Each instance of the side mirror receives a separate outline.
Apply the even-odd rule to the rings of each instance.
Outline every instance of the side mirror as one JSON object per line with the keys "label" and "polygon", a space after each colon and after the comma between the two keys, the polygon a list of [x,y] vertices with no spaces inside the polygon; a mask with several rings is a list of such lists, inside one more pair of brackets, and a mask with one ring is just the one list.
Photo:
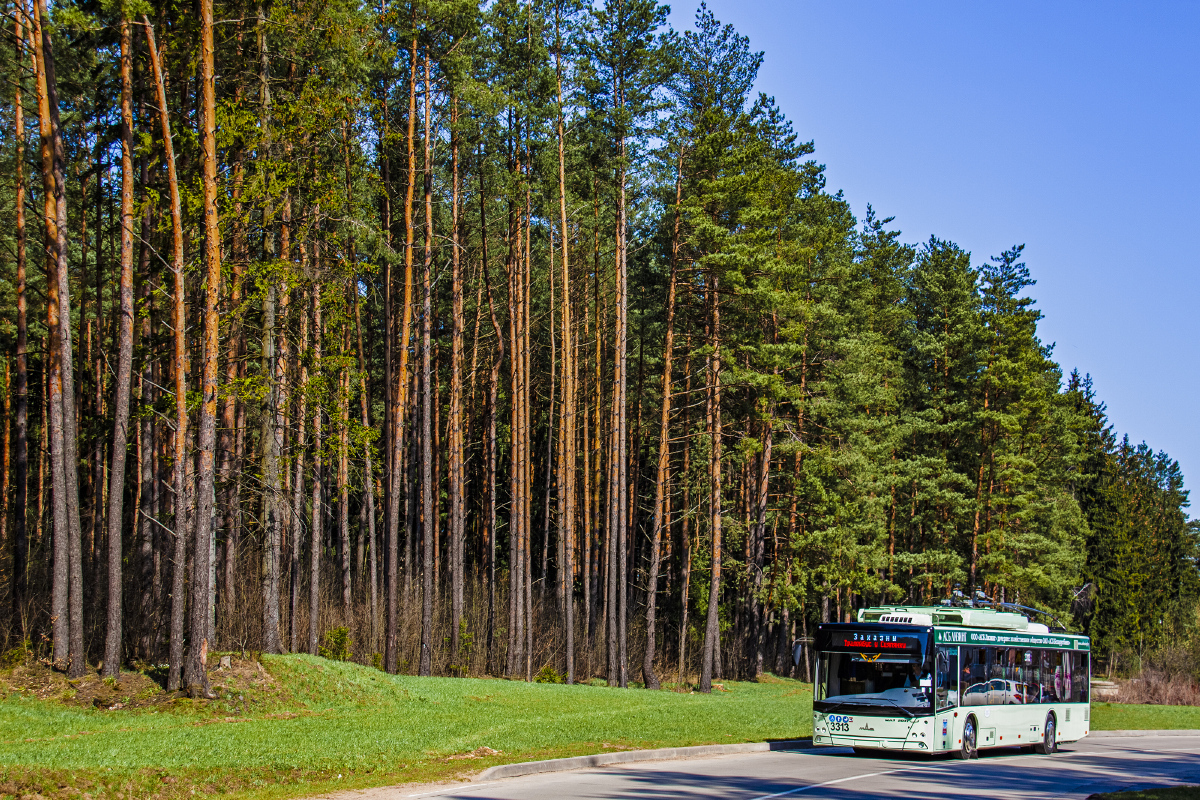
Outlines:
{"label": "side mirror", "polygon": [[794,666],[798,666],[801,660],[803,653],[803,642],[800,640],[793,642],[792,651]]}

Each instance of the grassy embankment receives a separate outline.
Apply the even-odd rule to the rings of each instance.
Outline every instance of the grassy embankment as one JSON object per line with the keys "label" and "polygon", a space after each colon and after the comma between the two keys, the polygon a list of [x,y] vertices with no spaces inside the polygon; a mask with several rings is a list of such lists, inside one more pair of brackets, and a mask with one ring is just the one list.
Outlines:
{"label": "grassy embankment", "polygon": [[1110,703],[1094,703],[1092,709],[1092,730],[1156,730],[1181,729],[1200,730],[1200,707],[1194,706],[1133,705]]}
{"label": "grassy embankment", "polygon": [[[627,749],[794,738],[810,735],[811,692],[807,684],[767,677],[760,683],[726,683],[711,695],[486,680],[392,676],[370,668],[305,656],[264,657],[261,663],[235,660],[233,672],[212,672],[217,699],[207,703],[167,695],[144,676],[131,674],[114,686],[91,676],[74,683],[42,668],[21,668],[0,676],[0,798],[20,795],[164,798],[219,794],[251,798],[282,798],[350,788],[463,777],[493,764]],[[1093,708],[1093,729],[1200,728],[1200,708],[1104,704]]]}
{"label": "grassy embankment", "polygon": [[338,789],[454,778],[500,763],[628,749],[802,737],[810,734],[811,693],[807,684],[770,678],[759,683],[726,683],[711,695],[539,684],[494,680],[392,676],[364,666],[303,656],[263,657],[266,672],[244,669],[212,675],[219,698],[210,702],[122,695],[123,686],[81,685],[39,683],[34,691],[14,676],[0,701],[0,797],[38,793],[48,797],[88,793],[95,797],[178,797],[216,793],[259,798],[296,796]]}

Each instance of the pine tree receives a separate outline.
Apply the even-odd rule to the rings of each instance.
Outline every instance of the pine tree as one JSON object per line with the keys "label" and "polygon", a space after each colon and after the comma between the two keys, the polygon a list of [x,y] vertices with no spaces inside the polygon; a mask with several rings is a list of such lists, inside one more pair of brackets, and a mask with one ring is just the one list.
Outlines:
{"label": "pine tree", "polygon": [[[0,535],[12,530],[12,559],[0,563],[13,634],[74,676],[99,659],[110,676],[130,657],[169,661],[168,687],[204,694],[206,647],[322,651],[344,624],[355,660],[422,674],[504,674],[529,680],[542,667],[628,686],[628,647],[636,646],[646,687],[674,671],[682,683],[790,671],[791,641],[870,602],[936,602],[958,585],[1052,612],[1093,632],[1098,662],[1118,670],[1195,629],[1197,534],[1178,465],[1168,455],[1114,433],[1088,378],[1064,374],[1042,334],[1020,245],[982,264],[944,238],[913,246],[870,206],[859,221],[775,100],[752,92],[763,55],[701,5],[694,28],[675,34],[654,1],[554,2],[431,0],[374,8],[303,1],[290,6],[202,4],[199,16],[166,6],[141,19],[146,47],[119,6],[15,9],[16,58],[1,64],[15,101],[0,174],[14,182],[13,227],[0,230],[0,324],[6,387]],[[35,96],[41,157],[25,162],[23,130]],[[27,270],[27,238],[45,238],[46,270]],[[58,86],[88,87],[60,102]]]}

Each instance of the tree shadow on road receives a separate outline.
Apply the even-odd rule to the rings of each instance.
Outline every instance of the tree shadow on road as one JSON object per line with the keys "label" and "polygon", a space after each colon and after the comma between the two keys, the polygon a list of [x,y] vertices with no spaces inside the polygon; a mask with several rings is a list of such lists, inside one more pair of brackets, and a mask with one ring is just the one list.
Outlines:
{"label": "tree shadow on road", "polygon": [[[633,798],[637,800],[665,800],[669,798],[732,798],[736,800],[765,800],[769,797],[858,798],[908,799],[957,796],[974,798],[1023,797],[1033,798],[1084,797],[1094,792],[1113,791],[1133,785],[1158,785],[1200,781],[1200,757],[1190,753],[1167,753],[1124,749],[1118,762],[1110,752],[1065,752],[1056,757],[1025,754],[1015,748],[986,752],[974,761],[889,754],[882,757],[861,757],[849,752],[825,751],[821,755],[848,761],[844,776],[806,779],[806,753],[795,751],[795,771],[789,776],[768,778],[751,775],[711,775],[689,772],[682,763],[678,769],[643,767],[612,767],[563,775],[564,782],[538,786],[529,796],[599,800],[603,798]],[[497,800],[519,796],[498,787],[492,791],[473,791],[464,786],[461,800]],[[1129,770],[1119,769],[1124,761]]]}

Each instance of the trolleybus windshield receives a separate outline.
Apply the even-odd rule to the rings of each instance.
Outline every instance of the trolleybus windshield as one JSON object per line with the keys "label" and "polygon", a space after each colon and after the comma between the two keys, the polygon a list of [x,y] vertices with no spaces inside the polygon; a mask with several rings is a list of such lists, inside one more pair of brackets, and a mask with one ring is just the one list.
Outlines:
{"label": "trolleybus windshield", "polygon": [[815,710],[914,716],[933,712],[933,677],[927,656],[929,652],[929,633],[925,630],[900,631],[841,628],[824,628],[818,631],[816,643],[819,656],[814,701]]}

